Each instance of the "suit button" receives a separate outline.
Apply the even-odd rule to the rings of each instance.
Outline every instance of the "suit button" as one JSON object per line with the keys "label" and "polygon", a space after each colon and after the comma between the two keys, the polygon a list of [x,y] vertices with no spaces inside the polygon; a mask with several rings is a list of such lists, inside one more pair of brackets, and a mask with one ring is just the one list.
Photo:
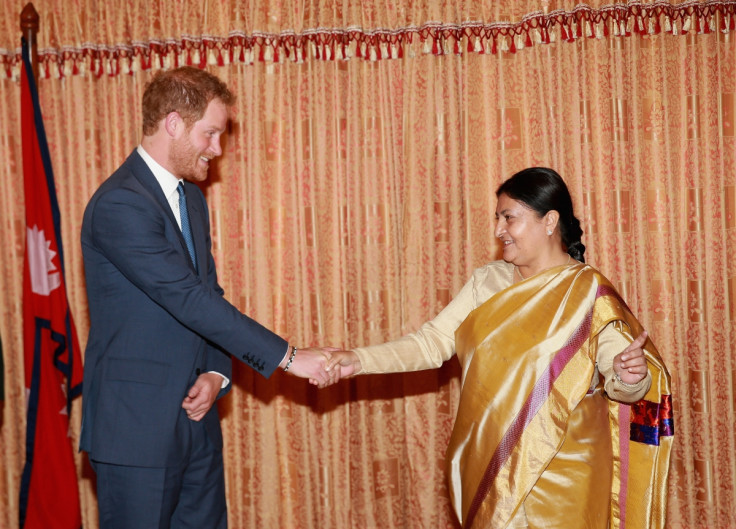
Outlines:
{"label": "suit button", "polygon": [[201,373],[201,372],[200,368],[197,368],[196,370],[196,374],[198,377]]}

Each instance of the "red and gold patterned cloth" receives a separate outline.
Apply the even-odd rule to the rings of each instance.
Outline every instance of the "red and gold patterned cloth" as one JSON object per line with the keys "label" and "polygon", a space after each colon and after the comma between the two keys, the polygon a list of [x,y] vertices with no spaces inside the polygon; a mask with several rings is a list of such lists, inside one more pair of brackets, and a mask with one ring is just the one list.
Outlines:
{"label": "red and gold patterned cloth", "polygon": [[606,398],[601,386],[590,392],[596,364],[599,332],[610,323],[632,340],[644,330],[607,279],[589,265],[553,268],[501,291],[471,313],[456,332],[456,351],[463,367],[463,383],[458,413],[447,456],[452,503],[465,528],[548,527],[619,529],[663,527],[666,511],[666,486],[673,433],[670,376],[650,339],[644,345],[652,386],[642,400],[629,406]]}

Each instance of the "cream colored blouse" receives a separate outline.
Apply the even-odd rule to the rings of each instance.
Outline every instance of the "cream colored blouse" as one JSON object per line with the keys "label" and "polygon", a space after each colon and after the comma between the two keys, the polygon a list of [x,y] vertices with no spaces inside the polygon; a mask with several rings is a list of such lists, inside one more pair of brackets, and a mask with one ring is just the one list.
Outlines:
{"label": "cream colored blouse", "polygon": [[[362,367],[360,374],[404,372],[438,368],[455,354],[455,331],[470,313],[496,293],[510,286],[513,282],[514,265],[503,261],[494,261],[475,270],[471,278],[447,306],[433,319],[422,325],[418,331],[387,343],[354,349],[360,360]],[[605,381],[604,388],[609,397],[620,402],[636,402],[645,395],[651,384],[651,373],[635,385],[624,384],[616,379],[613,367],[614,357],[624,350],[635,338],[619,331],[610,323],[599,335],[597,369],[591,382],[591,389],[598,385],[599,377],[603,376]],[[497,273],[488,273],[493,270]]]}

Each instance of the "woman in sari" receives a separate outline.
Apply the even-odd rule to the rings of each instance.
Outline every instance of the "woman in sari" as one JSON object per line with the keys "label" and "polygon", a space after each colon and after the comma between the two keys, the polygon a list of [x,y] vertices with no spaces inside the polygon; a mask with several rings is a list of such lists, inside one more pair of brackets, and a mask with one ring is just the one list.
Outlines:
{"label": "woman in sari", "polygon": [[451,503],[464,528],[503,528],[507,527],[613,529],[663,527],[666,508],[666,485],[673,431],[669,375],[656,349],[609,281],[599,272],[585,263],[582,233],[566,184],[554,170],[532,167],[515,174],[498,188],[495,234],[503,244],[503,259],[480,267],[447,307],[415,333],[385,344],[332,353],[327,369],[340,367],[342,375],[397,372],[436,368],[456,353],[463,368],[458,412],[446,456]]}

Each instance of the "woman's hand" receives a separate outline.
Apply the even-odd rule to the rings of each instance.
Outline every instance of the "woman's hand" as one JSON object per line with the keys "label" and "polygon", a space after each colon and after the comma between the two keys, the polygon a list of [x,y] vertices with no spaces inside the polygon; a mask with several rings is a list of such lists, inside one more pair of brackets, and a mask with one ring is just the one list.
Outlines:
{"label": "woman's hand", "polygon": [[351,350],[336,350],[334,349],[329,351],[329,356],[325,368],[328,373],[334,369],[340,369],[340,378],[356,375],[360,372],[362,368],[360,360],[356,353]]}
{"label": "woman's hand", "polygon": [[643,331],[631,344],[614,358],[613,363],[614,372],[622,383],[630,385],[635,385],[646,377],[648,370],[643,348],[642,348],[647,339],[647,332]]}

